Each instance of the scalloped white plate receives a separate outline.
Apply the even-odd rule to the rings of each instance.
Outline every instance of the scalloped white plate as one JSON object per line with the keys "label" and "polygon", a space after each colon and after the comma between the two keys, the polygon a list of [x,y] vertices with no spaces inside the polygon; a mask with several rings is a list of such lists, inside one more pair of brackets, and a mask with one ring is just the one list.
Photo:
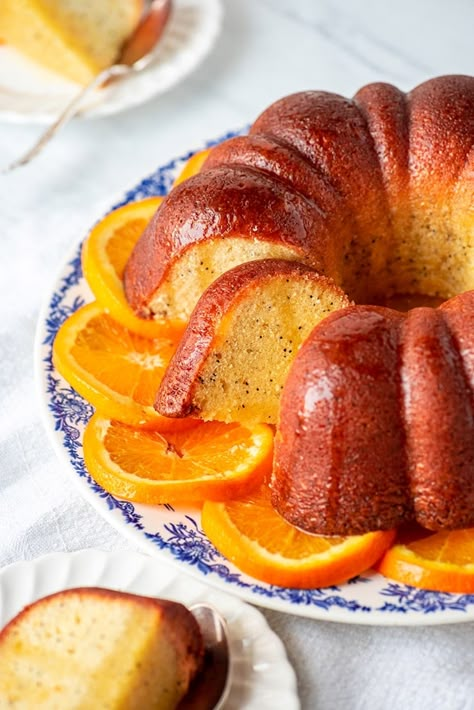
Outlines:
{"label": "scalloped white plate", "polygon": [[295,675],[280,639],[269,627],[261,613],[233,597],[215,591],[176,572],[168,566],[160,565],[157,560],[143,554],[129,551],[109,552],[91,549],[72,553],[55,553],[31,561],[15,563],[0,571],[0,629],[26,605],[52,593],[73,587],[94,586],[179,601],[187,606],[203,602],[211,604],[225,617],[228,626],[231,656],[231,691],[223,710],[272,710],[277,707],[283,707],[287,710],[299,710]]}
{"label": "scalloped white plate", "polygon": [[[92,97],[85,101],[79,116],[90,117],[112,114],[141,103],[167,90],[182,80],[201,63],[212,48],[220,32],[222,21],[222,8],[220,0],[175,0],[173,13],[157,48],[156,59],[147,69],[136,75],[96,91]],[[50,123],[79,91],[81,87],[39,66],[6,45],[0,45],[0,120],[25,123]]]}
{"label": "scalloped white plate", "polygon": [[[320,589],[300,590],[274,586],[260,582],[242,573],[216,550],[201,530],[199,511],[163,505],[154,507],[121,501],[107,493],[91,479],[85,467],[82,452],[82,434],[93,409],[55,371],[51,358],[53,341],[59,327],[70,314],[92,298],[82,275],[79,244],[65,264],[51,290],[38,324],[35,358],[40,397],[43,404],[45,424],[57,452],[85,498],[113,525],[149,553],[159,555],[194,576],[250,602],[281,611],[319,619],[350,623],[381,625],[421,625],[474,621],[474,595],[431,592],[392,582],[373,572],[368,572],[340,586]],[[154,195],[165,195],[191,152],[160,168],[128,192],[119,205]]]}

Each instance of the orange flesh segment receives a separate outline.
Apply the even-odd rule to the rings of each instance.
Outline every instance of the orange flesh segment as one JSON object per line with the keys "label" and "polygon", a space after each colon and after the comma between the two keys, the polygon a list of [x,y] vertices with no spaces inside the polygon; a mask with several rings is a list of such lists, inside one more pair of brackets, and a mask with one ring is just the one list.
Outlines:
{"label": "orange flesh segment", "polygon": [[119,427],[110,427],[105,443],[113,461],[125,470],[139,476],[157,480],[174,478],[179,468],[181,478],[192,480],[208,475],[220,477],[225,477],[228,472],[242,463],[248,443],[248,436],[242,428],[236,425],[217,424],[201,424],[190,430],[183,432],[168,432],[166,436],[157,431],[145,431],[139,435],[140,445],[134,453],[128,438],[127,447],[123,446],[123,430]]}
{"label": "orange flesh segment", "polygon": [[271,467],[273,436],[272,430],[264,425],[248,429],[235,424],[207,423],[197,423],[191,430],[176,432],[143,431],[95,415],[88,424],[84,438],[84,455],[88,469],[97,482],[112,494],[137,502],[154,503],[200,501],[207,499],[222,500],[245,493],[261,483],[263,477],[269,474]]}
{"label": "orange flesh segment", "polygon": [[205,502],[202,511],[202,524],[204,532],[220,552],[244,572],[262,581],[287,587],[304,588],[328,586],[341,583],[371,567],[392,543],[396,531],[380,531],[358,536],[344,537],[326,537],[310,535],[302,532],[285,522],[272,508],[268,487],[263,485],[242,499],[221,503]]}
{"label": "orange flesh segment", "polygon": [[426,559],[458,565],[474,564],[474,529],[465,529],[449,532],[439,532],[421,539],[410,544],[409,547],[415,554]]}
{"label": "orange flesh segment", "polygon": [[433,533],[428,531],[417,531],[412,536],[402,533],[400,541],[389,550],[380,561],[378,569],[383,575],[399,582],[426,589],[444,592],[474,593],[474,528],[457,530]]}
{"label": "orange flesh segment", "polygon": [[162,340],[147,340],[123,328],[106,315],[97,314],[78,335],[70,353],[79,366],[117,393],[130,396],[141,404],[151,405],[166,365],[174,350],[174,342]]}
{"label": "orange flesh segment", "polygon": [[244,502],[236,501],[227,503],[226,511],[230,521],[238,530],[243,530],[250,539],[255,540],[264,548],[273,554],[280,554],[291,559],[304,559],[313,554],[326,551],[343,542],[345,538],[337,537],[326,538],[304,534],[276,514],[271,506],[267,489],[265,489],[262,496],[262,491],[258,491]]}
{"label": "orange flesh segment", "polygon": [[173,187],[177,186],[180,183],[196,174],[200,171],[211,151],[211,148],[194,153],[188,160],[180,173],[173,183]]}
{"label": "orange flesh segment", "polygon": [[177,341],[169,337],[148,339],[131,332],[116,322],[95,302],[80,309],[65,322],[58,332],[53,348],[53,359],[58,370],[71,385],[95,407],[106,415],[136,426],[162,425],[171,428],[190,425],[186,420],[172,420],[161,416],[153,409],[153,401],[165,369],[177,345]]}

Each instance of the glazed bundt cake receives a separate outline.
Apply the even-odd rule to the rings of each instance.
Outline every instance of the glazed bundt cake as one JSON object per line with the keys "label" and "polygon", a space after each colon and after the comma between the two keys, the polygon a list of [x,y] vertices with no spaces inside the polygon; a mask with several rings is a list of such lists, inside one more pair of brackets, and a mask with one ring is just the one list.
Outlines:
{"label": "glazed bundt cake", "polygon": [[[290,523],[316,534],[349,534],[390,527],[414,518],[430,529],[474,526],[474,345],[469,332],[473,329],[474,296],[465,292],[474,287],[474,77],[454,76],[430,80],[406,95],[388,84],[374,84],[361,89],[351,101],[325,92],[303,92],[274,103],[252,126],[249,136],[230,139],[212,150],[200,173],[177,186],[164,201],[133,251],[124,276],[128,302],[141,317],[186,322],[205,289],[220,275],[241,263],[272,259],[299,262],[325,276],[357,303],[377,302],[393,294],[423,294],[444,300],[463,293],[438,309],[415,309],[407,316],[375,306],[345,308],[317,325],[291,367],[284,389],[277,429],[273,489],[274,506]],[[242,350],[229,344],[228,333],[251,350],[257,334],[240,334],[244,329],[256,329],[262,291],[240,298],[234,276],[224,276],[215,287],[218,294],[231,283],[238,292],[211,318],[210,288],[196,310],[190,327],[158,393],[157,409],[170,417],[193,412],[205,417],[222,416],[226,387],[235,372],[228,413],[237,420],[246,416],[248,372]],[[252,395],[252,411],[271,422],[276,406]],[[267,334],[271,329],[257,331],[267,341],[259,352],[275,354]],[[271,292],[272,273],[266,272],[265,296]],[[277,386],[282,386],[288,372],[282,368]],[[225,350],[225,367],[218,361]]]}

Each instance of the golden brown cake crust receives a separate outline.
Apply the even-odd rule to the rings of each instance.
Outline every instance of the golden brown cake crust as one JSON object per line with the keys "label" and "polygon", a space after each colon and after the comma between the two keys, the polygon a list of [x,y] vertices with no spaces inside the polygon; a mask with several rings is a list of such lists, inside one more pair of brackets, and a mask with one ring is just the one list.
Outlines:
{"label": "golden brown cake crust", "polygon": [[470,527],[474,524],[474,381],[472,377],[474,370],[474,291],[458,295],[437,309],[417,308],[408,314],[401,338],[401,350],[405,427],[407,433],[408,471],[417,521],[430,530]]}
{"label": "golden brown cake crust", "polygon": [[177,186],[160,207],[135,248],[125,270],[124,282],[127,298],[134,309],[140,314],[147,315],[146,309],[158,283],[163,279],[174,260],[185,251],[187,246],[218,235],[221,240],[230,234],[253,240],[257,234],[260,240],[280,242],[293,248],[301,257],[301,261],[313,261],[319,270],[332,271],[333,247],[330,241],[324,213],[314,203],[307,200],[298,192],[252,168],[223,166],[202,172]]}
{"label": "golden brown cake crust", "polygon": [[424,82],[406,96],[410,114],[410,184],[421,196],[441,195],[444,200],[453,187],[474,145],[474,76],[453,75],[441,77]]}
{"label": "golden brown cake crust", "polygon": [[275,447],[275,460],[272,481],[272,502],[280,514],[291,523],[307,531],[325,534],[357,534],[376,529],[390,529],[409,517],[411,512],[405,468],[404,434],[401,422],[398,398],[398,331],[405,317],[397,312],[375,307],[354,306],[329,316],[313,330],[294,361],[283,391]]}
{"label": "golden brown cake crust", "polygon": [[[392,231],[396,241],[403,239],[403,233],[408,234],[410,230],[409,218],[411,214],[407,203],[409,195],[409,119],[406,95],[394,86],[384,83],[374,83],[361,88],[356,94],[354,99],[366,122],[379,162],[386,194]],[[387,283],[387,292],[390,288],[390,283]],[[386,260],[390,262],[390,255]]]}
{"label": "golden brown cake crust", "polygon": [[325,218],[333,223],[334,227],[341,229],[346,221],[353,225],[352,219],[348,220],[343,210],[343,198],[330,177],[320,168],[295,149],[269,136],[257,134],[256,135],[238,136],[225,141],[212,149],[203,167],[206,170],[220,166],[250,166],[271,175],[312,200],[324,212]]}
{"label": "golden brown cake crust", "polygon": [[[253,241],[264,241],[291,246],[291,256],[332,277],[356,302],[373,302],[389,293],[420,293],[447,298],[474,287],[473,270],[465,265],[474,262],[472,239],[464,234],[473,228],[467,216],[472,207],[472,177],[466,163],[474,160],[472,148],[474,139],[474,76],[446,76],[427,81],[406,94],[386,83],[371,84],[361,89],[352,100],[328,92],[307,91],[283,98],[268,108],[254,123],[249,135],[231,139],[213,149],[201,172],[171,191],[134,250],[125,273],[125,290],[131,306],[143,317],[152,317],[150,305],[176,264],[195,246],[211,240],[223,240],[237,236]],[[451,239],[455,248],[444,248]]]}

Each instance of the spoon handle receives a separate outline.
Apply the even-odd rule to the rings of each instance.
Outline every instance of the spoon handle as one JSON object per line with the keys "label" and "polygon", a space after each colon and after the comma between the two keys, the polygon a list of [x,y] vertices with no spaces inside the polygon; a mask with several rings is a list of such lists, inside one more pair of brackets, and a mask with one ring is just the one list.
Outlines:
{"label": "spoon handle", "polygon": [[204,603],[198,603],[190,607],[201,629],[206,652],[203,667],[185,697],[180,701],[177,710],[221,710],[229,694],[232,679],[231,662],[227,625],[221,614],[211,605]]}
{"label": "spoon handle", "polygon": [[123,76],[132,70],[129,66],[122,64],[115,64],[105,69],[93,78],[71,101],[64,109],[58,117],[39,138],[35,144],[24,154],[1,170],[2,174],[10,172],[19,167],[28,163],[37,155],[38,155],[60,129],[67,124],[72,117],[76,114],[81,103],[95,89],[108,80],[116,77]]}

